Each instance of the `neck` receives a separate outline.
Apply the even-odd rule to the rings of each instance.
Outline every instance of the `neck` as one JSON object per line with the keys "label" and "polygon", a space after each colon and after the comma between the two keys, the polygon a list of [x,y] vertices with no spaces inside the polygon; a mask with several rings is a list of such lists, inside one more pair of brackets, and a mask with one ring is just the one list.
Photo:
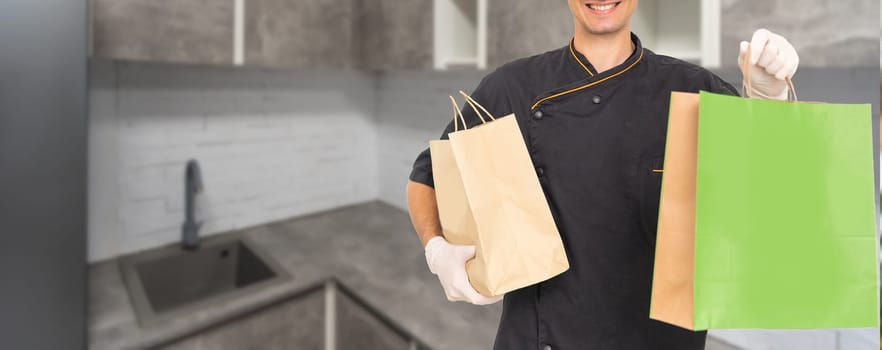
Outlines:
{"label": "neck", "polygon": [[630,36],[630,30],[628,25],[625,28],[615,33],[599,35],[589,33],[576,29],[574,37],[574,48],[588,59],[588,60],[598,73],[608,70],[621,64],[631,55],[635,48]]}

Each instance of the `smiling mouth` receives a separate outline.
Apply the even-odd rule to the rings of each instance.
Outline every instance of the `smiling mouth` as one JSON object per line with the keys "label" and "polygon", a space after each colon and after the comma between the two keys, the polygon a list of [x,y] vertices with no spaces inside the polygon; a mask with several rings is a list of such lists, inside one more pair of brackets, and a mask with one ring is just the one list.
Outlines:
{"label": "smiling mouth", "polygon": [[596,12],[603,13],[608,13],[620,4],[620,2],[613,2],[615,3],[593,4],[586,4],[587,7],[592,10]]}

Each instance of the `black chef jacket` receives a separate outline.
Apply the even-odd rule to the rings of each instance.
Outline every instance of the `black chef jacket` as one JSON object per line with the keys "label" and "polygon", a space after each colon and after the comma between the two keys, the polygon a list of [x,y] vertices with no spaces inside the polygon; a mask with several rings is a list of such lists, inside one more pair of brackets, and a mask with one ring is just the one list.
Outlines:
{"label": "black chef jacket", "polygon": [[[629,350],[661,349],[680,350],[704,349],[706,332],[693,332],[649,319],[649,309],[660,189],[670,96],[672,91],[696,92],[700,90],[737,95],[733,87],[706,69],[644,49],[636,35],[631,36],[636,49],[623,64],[600,73],[570,44],[559,49],[507,63],[482,79],[472,96],[495,116],[515,115],[564,244],[570,266],[569,270],[551,279],[506,294],[494,349],[565,350],[600,349]],[[429,149],[417,156],[410,179],[433,187]],[[462,107],[468,125],[481,122],[470,108]],[[453,127],[452,121],[440,138],[445,139]]]}

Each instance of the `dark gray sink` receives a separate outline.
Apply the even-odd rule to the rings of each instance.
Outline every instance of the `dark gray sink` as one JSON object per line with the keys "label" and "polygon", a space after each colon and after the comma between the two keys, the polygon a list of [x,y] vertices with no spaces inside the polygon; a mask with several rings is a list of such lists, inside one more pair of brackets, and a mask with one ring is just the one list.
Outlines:
{"label": "dark gray sink", "polygon": [[282,282],[290,277],[277,263],[248,239],[239,237],[207,238],[198,249],[191,251],[181,249],[179,245],[173,245],[136,254],[122,259],[120,264],[123,276],[140,322],[144,324],[181,312],[190,312],[235,298],[241,295]]}

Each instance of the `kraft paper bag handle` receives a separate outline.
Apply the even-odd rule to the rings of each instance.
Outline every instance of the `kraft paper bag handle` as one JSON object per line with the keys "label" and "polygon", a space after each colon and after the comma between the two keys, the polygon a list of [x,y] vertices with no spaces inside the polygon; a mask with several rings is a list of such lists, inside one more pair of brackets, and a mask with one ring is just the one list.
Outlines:
{"label": "kraft paper bag handle", "polygon": [[454,126],[454,132],[455,132],[459,130],[458,128],[457,117],[459,118],[463,125],[464,130],[466,126],[466,123],[462,114],[453,96],[449,95],[450,100],[453,106],[454,112],[453,120]]}
{"label": "kraft paper bag handle", "polygon": [[[742,96],[743,95],[749,98],[753,97],[752,94],[752,86],[750,77],[749,60],[750,55],[751,51],[749,45],[746,51],[745,56],[742,62],[742,69],[743,75],[741,91],[742,89]],[[787,83],[788,95],[788,101],[794,102],[798,101],[794,86],[791,77],[785,77],[785,82]]]}
{"label": "kraft paper bag handle", "polygon": [[[471,107],[477,115],[481,120],[483,124],[487,123],[486,119],[482,115],[478,108],[485,113],[488,118],[492,121],[496,120],[483,106],[473,99],[467,94],[461,90],[458,92],[465,97],[466,101]],[[464,129],[466,129],[465,126],[464,124]],[[465,124],[465,122],[462,123]]]}

